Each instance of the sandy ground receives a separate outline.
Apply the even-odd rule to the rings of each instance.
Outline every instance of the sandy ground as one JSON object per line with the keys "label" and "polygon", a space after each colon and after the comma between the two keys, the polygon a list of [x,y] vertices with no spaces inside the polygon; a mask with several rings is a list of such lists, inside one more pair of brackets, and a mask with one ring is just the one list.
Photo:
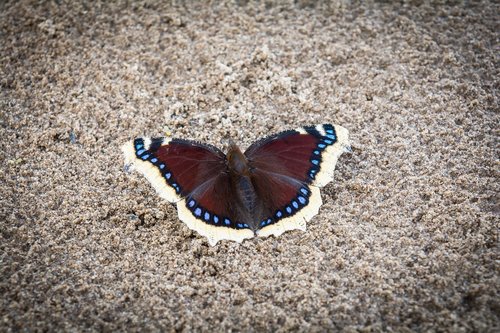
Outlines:
{"label": "sandy ground", "polygon": [[[486,2],[434,6],[415,1],[407,5],[368,3],[361,6],[344,3],[321,4],[305,1],[281,5],[238,1],[230,5],[157,4],[155,0],[133,5],[13,1],[0,4],[0,130],[2,135],[0,165],[0,331],[142,331],[173,330],[276,331],[413,332],[488,332],[499,331],[499,128],[499,5]],[[225,241],[214,247],[179,221],[174,206],[160,199],[141,175],[124,173],[120,145],[137,135],[158,136],[170,131],[174,136],[204,141],[225,148],[230,137],[245,147],[266,134],[303,125],[333,122],[350,129],[354,153],[341,156],[334,181],[322,190],[324,204],[305,232],[293,231],[276,238],[253,239],[240,244]]]}

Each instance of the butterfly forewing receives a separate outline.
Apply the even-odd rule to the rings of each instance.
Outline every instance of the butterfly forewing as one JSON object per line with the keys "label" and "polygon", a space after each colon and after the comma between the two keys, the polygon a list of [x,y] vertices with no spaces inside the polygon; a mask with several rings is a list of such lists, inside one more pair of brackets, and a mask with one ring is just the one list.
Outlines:
{"label": "butterfly forewing", "polygon": [[172,180],[168,183],[179,185],[181,196],[187,196],[200,189],[207,189],[225,170],[224,154],[217,148],[195,142],[176,139],[165,141],[155,149],[152,145],[149,152],[154,156],[158,158],[159,162],[165,164],[165,169],[170,171]]}
{"label": "butterfly forewing", "polygon": [[256,143],[249,147],[245,153],[250,162],[251,167],[261,172],[264,172],[270,176],[275,175],[279,177],[285,176],[298,183],[310,183],[311,180],[307,173],[311,168],[311,161],[312,153],[318,142],[318,138],[311,135],[304,135],[297,131],[286,131]]}

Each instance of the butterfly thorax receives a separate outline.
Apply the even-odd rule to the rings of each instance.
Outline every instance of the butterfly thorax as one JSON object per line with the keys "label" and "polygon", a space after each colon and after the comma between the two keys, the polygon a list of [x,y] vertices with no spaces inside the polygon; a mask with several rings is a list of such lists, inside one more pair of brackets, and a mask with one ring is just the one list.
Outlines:
{"label": "butterfly thorax", "polygon": [[226,153],[228,165],[229,170],[241,176],[250,176],[249,169],[248,161],[244,154],[241,151],[237,145],[232,144],[229,149],[227,155]]}
{"label": "butterfly thorax", "polygon": [[[248,161],[246,157],[236,145],[231,145],[227,155],[227,165],[231,178],[232,184],[238,197],[239,201],[244,208],[242,216],[240,218],[244,220],[243,222],[248,224],[253,227],[257,228],[257,222],[254,216],[257,206],[257,197],[255,189],[252,183],[251,173]],[[242,212],[241,208],[239,211]]]}

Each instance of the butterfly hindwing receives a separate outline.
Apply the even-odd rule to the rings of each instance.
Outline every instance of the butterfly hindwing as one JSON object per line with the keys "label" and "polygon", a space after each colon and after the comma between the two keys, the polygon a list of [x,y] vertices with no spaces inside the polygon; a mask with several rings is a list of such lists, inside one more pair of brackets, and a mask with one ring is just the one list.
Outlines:
{"label": "butterfly hindwing", "polygon": [[277,236],[288,230],[292,230],[296,229],[305,230],[307,221],[318,212],[321,201],[318,187],[310,187],[306,184],[286,176],[282,176],[275,173],[271,174],[254,168],[254,185],[256,193],[262,201],[264,208],[259,217],[259,225],[260,229],[257,232],[259,236],[267,236],[273,234]]}

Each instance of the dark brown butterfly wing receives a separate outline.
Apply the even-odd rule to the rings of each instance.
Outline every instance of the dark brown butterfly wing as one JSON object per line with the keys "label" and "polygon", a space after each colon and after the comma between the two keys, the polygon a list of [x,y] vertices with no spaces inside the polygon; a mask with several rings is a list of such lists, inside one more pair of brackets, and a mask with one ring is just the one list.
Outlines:
{"label": "dark brown butterfly wing", "polygon": [[239,241],[253,236],[253,232],[244,227],[238,220],[239,207],[232,195],[231,183],[227,171],[224,154],[215,147],[191,141],[175,139],[159,138],[139,138],[123,146],[127,161],[144,174],[164,199],[177,204],[180,219],[192,229],[207,237],[212,245],[218,241],[224,239]]}
{"label": "dark brown butterfly wing", "polygon": [[287,230],[298,229],[305,229],[306,222],[310,220],[318,211],[322,203],[319,188],[325,185],[333,179],[333,173],[338,156],[348,148],[347,130],[339,126],[326,124],[313,127],[306,127],[291,131],[282,132],[259,141],[250,146],[245,153],[249,161],[252,171],[252,180],[258,196],[261,200],[263,208],[258,217],[260,226],[259,235],[278,235]]}

